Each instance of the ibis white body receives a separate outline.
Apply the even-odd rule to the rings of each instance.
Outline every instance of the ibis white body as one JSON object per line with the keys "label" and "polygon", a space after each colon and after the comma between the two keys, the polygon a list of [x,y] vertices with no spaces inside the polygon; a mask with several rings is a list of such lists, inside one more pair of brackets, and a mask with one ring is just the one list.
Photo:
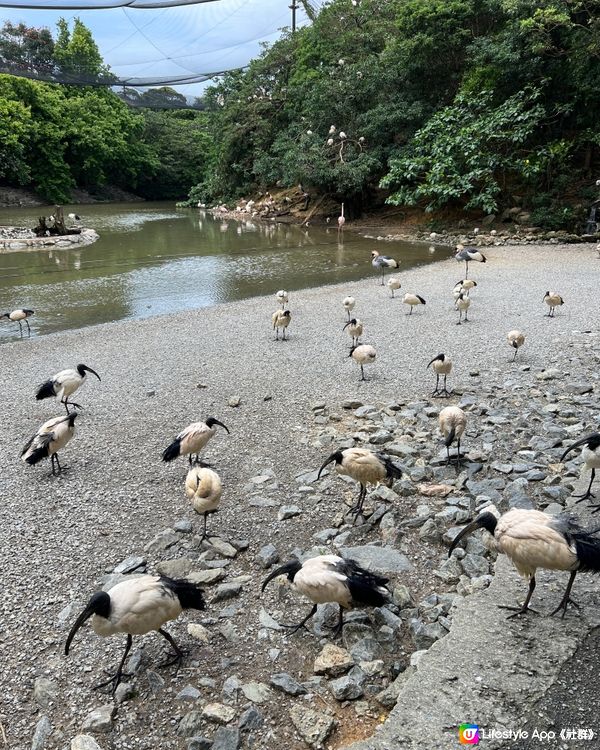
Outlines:
{"label": "ibis white body", "polygon": [[210,513],[216,511],[219,507],[222,494],[222,484],[219,475],[214,471],[206,467],[193,467],[188,472],[185,482],[185,491],[187,496],[191,501],[192,506],[197,513],[202,514]]}
{"label": "ibis white body", "polygon": [[34,314],[33,310],[23,308],[25,309],[17,309],[0,315],[0,318],[6,318],[13,322],[17,322],[19,325],[21,336],[23,332],[22,327],[22,321],[25,321],[28,331],[29,336],[30,334],[30,327],[27,318]]}
{"label": "ibis white body", "polygon": [[362,321],[358,319],[353,318],[348,321],[344,328],[352,338],[352,342],[353,346],[359,346],[359,339],[363,332],[364,327]]}
{"label": "ibis white body", "polygon": [[515,349],[515,355],[514,353],[513,361],[515,360],[519,348],[524,345],[525,341],[525,335],[519,330],[515,329],[508,332],[507,337],[510,346]]}
{"label": "ibis white body", "polygon": [[343,229],[346,219],[345,220],[344,209],[344,203],[342,203],[341,206],[341,213],[339,217],[338,218],[338,231]]}
{"label": "ibis white body", "polygon": [[564,300],[557,292],[553,292],[547,291],[545,295],[543,300],[545,304],[549,307],[548,317],[554,317],[555,312],[555,308],[564,304]]}
{"label": "ibis white body", "polygon": [[387,285],[391,292],[391,297],[394,298],[395,291],[401,288],[401,282],[399,278],[393,276],[388,278]]}
{"label": "ibis white body", "polygon": [[441,410],[438,417],[438,421],[440,432],[444,437],[445,443],[447,450],[448,462],[450,458],[449,448],[452,443],[456,441],[457,445],[457,458],[460,459],[460,442],[466,428],[467,420],[466,415],[463,410],[456,406],[448,406]]}
{"label": "ibis white body", "polygon": [[279,339],[279,330],[282,330],[282,340],[286,339],[285,332],[291,321],[291,314],[289,310],[277,310],[272,315],[272,326],[275,331],[276,329],[276,339]]}
{"label": "ibis white body", "polygon": [[344,299],[342,304],[348,315],[348,318],[350,318],[350,312],[354,309],[356,302],[355,298],[351,296],[344,297]]}
{"label": "ibis white body", "polygon": [[[444,396],[450,396],[446,386],[447,377],[452,370],[453,364],[451,359],[442,352],[429,362],[427,366],[431,366],[436,374],[436,386],[431,396],[439,395]],[[443,389],[439,390],[439,382],[440,376],[444,376],[444,384]]]}
{"label": "ibis white body", "polygon": [[179,456],[184,455],[190,456],[190,464],[192,454],[198,455],[216,433],[214,425],[222,426],[229,433],[227,427],[214,418],[210,417],[204,422],[198,422],[190,424],[176,436],[174,440],[163,453],[163,461],[170,461]]}
{"label": "ibis white body", "polygon": [[468,322],[467,314],[471,304],[470,298],[466,296],[462,291],[456,300],[455,305],[456,308],[459,312],[459,320],[456,325],[461,325],[462,321],[463,313],[464,315],[464,322]]}
{"label": "ibis white body", "polygon": [[466,296],[469,296],[470,290],[477,287],[477,283],[471,279],[463,279],[456,283],[454,287],[455,300],[461,292],[466,294]]}
{"label": "ibis white body", "polygon": [[426,303],[425,299],[418,295],[410,293],[406,293],[403,298],[403,303],[410,306],[410,310],[409,314],[412,314],[413,308],[420,305],[425,305]]}
{"label": "ibis white body", "polygon": [[351,350],[350,355],[353,359],[361,368],[361,380],[365,380],[364,373],[364,366],[373,363],[376,358],[376,349],[371,345],[365,344],[361,344],[356,346]]}
{"label": "ibis white body", "polygon": [[360,448],[349,448],[341,451],[341,460],[335,463],[335,469],[338,474],[348,476],[365,486],[371,484],[376,485],[388,479],[388,466],[386,461],[382,459],[382,454],[378,454],[368,449]]}
{"label": "ibis white body", "polygon": [[283,309],[289,300],[289,293],[285,290],[279,290],[276,295],[277,299],[280,303],[282,307]]}
{"label": "ibis white body", "polygon": [[[51,458],[52,474],[60,473],[61,469],[57,454],[69,443],[74,434],[74,423],[77,413],[71,412],[64,416],[54,418],[45,422],[23,447],[21,454],[22,460],[31,465],[35,465],[45,458]],[[55,463],[59,471],[55,473]]]}
{"label": "ibis white body", "polygon": [[[600,432],[595,432],[578,440],[565,450],[561,458],[562,463],[568,454],[578,447],[582,446],[581,456],[584,460],[583,471],[591,471],[591,478],[587,489],[585,493],[574,497],[578,497],[578,502],[595,496],[591,491],[597,469],[600,469]],[[590,506],[593,513],[600,511],[600,504]]]}

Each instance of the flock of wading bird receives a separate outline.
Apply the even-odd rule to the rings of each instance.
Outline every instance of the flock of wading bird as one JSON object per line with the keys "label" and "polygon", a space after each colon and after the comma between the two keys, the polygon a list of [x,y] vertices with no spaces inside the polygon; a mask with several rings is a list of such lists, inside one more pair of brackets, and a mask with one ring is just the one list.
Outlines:
{"label": "flock of wading bird", "polygon": [[[450,555],[464,537],[482,527],[492,535],[496,549],[509,557],[520,574],[530,581],[527,595],[522,607],[506,607],[515,611],[510,617],[528,613],[538,568],[571,572],[564,596],[552,614],[562,611],[563,618],[570,603],[577,607],[569,595],[577,572],[600,572],[600,529],[585,530],[569,515],[553,517],[536,510],[513,509],[502,515],[491,505],[456,536],[450,547]],[[126,647],[115,674],[95,687],[111,686],[113,693],[125,674],[123,670],[134,636],[156,631],[167,640],[174,651],[163,666],[179,663],[184,653],[163,626],[188,609],[204,610],[205,604],[201,588],[190,581],[155,575],[140,575],[124,580],[108,590],[94,593],[70,630],[64,647],[67,656],[76,632],[89,618],[96,635],[107,636],[119,633],[126,635]],[[381,607],[389,600],[388,580],[359,566],[355,561],[334,555],[320,555],[301,562],[296,558],[273,570],[262,584],[261,591],[274,578],[285,575],[296,591],[312,602],[312,610],[297,624],[283,626],[293,632],[304,626],[315,613],[319,604],[334,602],[339,605],[339,619],[335,632],[342,631],[344,610],[354,607]],[[72,439],[79,405],[71,400],[91,372],[100,381],[99,373],[83,364],[61,371],[37,387],[36,399],[59,398],[67,414],[45,422],[23,448],[22,459],[32,465],[50,457],[53,476],[62,472],[57,453]],[[195,511],[203,517],[202,541],[207,537],[207,516],[218,510],[223,490],[220,475],[199,457],[219,425],[229,434],[228,428],[212,416],[205,421],[192,423],[178,434],[161,454],[165,463],[187,455],[190,467],[185,478],[185,492]],[[331,453],[317,472],[319,480],[328,465],[333,464],[336,472],[356,480],[360,488],[356,504],[348,512],[356,518],[361,514],[368,487],[382,483],[390,487],[403,473],[386,453],[353,447]],[[460,442],[468,422],[465,412],[456,406],[448,406],[439,413],[439,426],[451,464],[450,446],[456,441],[456,465],[461,464]],[[360,366],[363,380],[363,366],[376,359],[374,347],[359,343],[363,330],[362,322],[351,316],[356,300],[348,296],[342,301],[348,320],[344,326],[352,338],[351,355]],[[459,323],[466,322],[470,291],[478,285],[468,278],[468,262],[487,262],[479,249],[459,246],[455,258],[466,263],[465,278],[454,287],[454,297],[460,314]],[[591,497],[596,468],[600,468],[600,433],[592,433],[566,448],[560,461],[581,445],[585,468],[592,471],[587,492],[577,497],[577,503]],[[443,352],[428,362],[437,376],[433,397],[450,397],[446,381],[453,364]],[[283,341],[292,316],[286,306],[290,296],[283,289],[276,294],[281,307],[271,316],[278,340],[281,328]],[[382,272],[381,285],[387,268],[399,268],[396,259],[372,252],[372,266]],[[559,294],[547,292],[544,298],[551,318],[563,301]],[[511,331],[507,338],[516,351],[525,342],[521,331]],[[412,307],[426,302],[418,295],[405,295],[404,302]],[[386,281],[392,295],[402,284],[394,276]],[[593,512],[600,510],[600,504],[591,506]]]}

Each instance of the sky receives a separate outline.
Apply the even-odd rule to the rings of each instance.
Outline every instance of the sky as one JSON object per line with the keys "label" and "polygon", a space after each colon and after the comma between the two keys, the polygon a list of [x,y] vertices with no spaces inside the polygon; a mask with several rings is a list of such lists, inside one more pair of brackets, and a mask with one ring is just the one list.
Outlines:
{"label": "sky", "polygon": [[[116,75],[141,77],[211,73],[243,66],[260,52],[260,42],[275,42],[282,28],[291,24],[290,0],[217,0],[200,4],[158,9],[117,8],[101,10],[56,11],[0,8],[0,21],[23,22],[30,26],[46,26],[54,32],[58,18],[79,18],[91,31],[103,57]],[[188,97],[199,96],[209,83],[173,87]],[[297,12],[297,22],[300,26],[308,21],[304,12],[300,8]]]}

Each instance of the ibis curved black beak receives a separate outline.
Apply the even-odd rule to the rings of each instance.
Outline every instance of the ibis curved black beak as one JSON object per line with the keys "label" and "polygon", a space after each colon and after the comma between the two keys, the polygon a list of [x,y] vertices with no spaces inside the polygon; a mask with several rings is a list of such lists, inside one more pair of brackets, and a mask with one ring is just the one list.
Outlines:
{"label": "ibis curved black beak", "polygon": [[453,551],[463,538],[481,528],[486,528],[492,535],[497,525],[497,518],[491,512],[484,512],[469,524],[455,537],[450,546],[448,557],[451,557]]}
{"label": "ibis curved black beak", "polygon": [[356,325],[356,319],[351,319],[344,325],[342,330],[345,330],[348,326],[353,324]]}
{"label": "ibis curved black beak", "polygon": [[582,438],[574,443],[568,448],[565,450],[560,459],[561,464],[564,459],[571,451],[580,446],[586,444],[589,440],[589,436],[585,436],[587,437]]}
{"label": "ibis curved black beak", "polygon": [[85,370],[93,374],[97,377],[100,382],[101,380],[101,379],[99,375],[96,371],[89,367],[84,365],[83,368]]}
{"label": "ibis curved black beak", "polygon": [[261,586],[261,592],[265,592],[264,591],[267,585],[273,579],[282,575],[289,575],[292,570],[300,567],[298,561],[291,561],[273,570],[267,577],[266,577]]}
{"label": "ibis curved black beak", "polygon": [[441,360],[442,356],[443,355],[439,354],[431,360],[428,364],[426,369],[430,367],[432,363],[438,360]]}
{"label": "ibis curved black beak", "polygon": [[68,655],[71,643],[76,633],[83,624],[94,614],[94,610],[89,603],[81,613],[75,622],[70,631],[65,644],[65,655]]}
{"label": "ibis curved black beak", "polygon": [[326,466],[333,462],[335,460],[336,454],[332,453],[326,460],[322,465],[319,470],[317,477],[317,479],[320,479],[322,473]]}
{"label": "ibis curved black beak", "polygon": [[223,423],[218,420],[214,418],[212,420],[213,425],[214,424],[216,424],[222,427],[228,433],[226,434],[230,434],[230,432],[227,427]]}

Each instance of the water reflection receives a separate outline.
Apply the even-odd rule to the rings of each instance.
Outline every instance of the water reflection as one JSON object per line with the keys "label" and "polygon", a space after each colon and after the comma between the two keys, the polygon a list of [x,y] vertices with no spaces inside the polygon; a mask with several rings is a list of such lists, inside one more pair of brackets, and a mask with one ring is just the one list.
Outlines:
{"label": "water reflection", "polygon": [[[273,292],[280,288],[295,289],[371,276],[370,253],[374,243],[347,231],[345,236],[335,230],[249,221],[227,221],[197,209],[176,209],[170,204],[135,203],[81,206],[82,225],[96,228],[101,239],[87,248],[49,248],[33,251],[0,252],[0,306],[1,310],[28,307],[37,311],[30,320],[33,336],[126,318],[137,318],[201,307]],[[429,262],[434,259],[426,245],[395,243],[384,251],[402,259],[402,272],[414,265]],[[28,209],[0,209],[0,224],[34,225],[43,208]],[[9,325],[0,325],[0,341],[15,340],[14,332]],[[436,259],[451,251],[439,248]]]}

